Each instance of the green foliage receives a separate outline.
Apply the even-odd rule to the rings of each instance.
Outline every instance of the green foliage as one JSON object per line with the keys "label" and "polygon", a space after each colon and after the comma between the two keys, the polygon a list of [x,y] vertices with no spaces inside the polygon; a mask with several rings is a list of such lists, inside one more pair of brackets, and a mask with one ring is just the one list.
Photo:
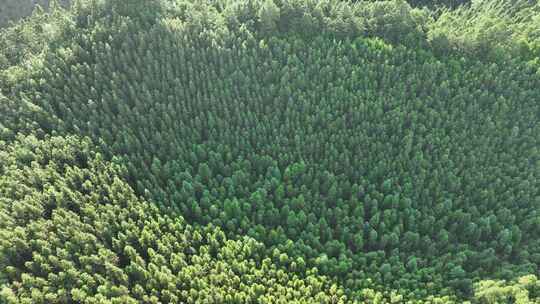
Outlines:
{"label": "green foliage", "polygon": [[406,44],[411,43],[415,45],[422,41],[423,35],[422,25],[425,24],[428,18],[424,11],[416,9],[412,9],[406,1],[402,0],[390,1],[378,2],[365,6],[365,9],[361,9],[360,12],[366,28],[369,34],[376,37],[382,37],[394,43],[400,42]]}
{"label": "green foliage", "polygon": [[537,298],[536,285],[522,282],[515,287],[505,283],[519,276],[537,273],[540,265],[539,214],[540,78],[535,66],[537,5],[517,1],[513,6],[480,2],[439,16],[401,1],[350,4],[335,0],[193,1],[109,1],[77,2],[71,10],[38,14],[0,33],[0,136],[0,270],[0,302],[44,303],[69,302],[186,302],[339,303],[349,301],[372,303],[449,303]]}
{"label": "green foliage", "polygon": [[438,8],[443,7],[454,8],[454,9],[459,7],[462,6],[470,5],[471,1],[469,0],[409,0],[411,1],[407,1],[413,6],[419,7],[422,6],[426,6],[432,8]]}
{"label": "green foliage", "polygon": [[279,7],[275,4],[273,0],[266,0],[263,4],[259,10],[258,15],[261,28],[262,31],[271,34],[277,30],[277,26],[279,22],[280,16],[280,12]]}
{"label": "green foliage", "polygon": [[514,282],[487,280],[481,281],[475,284],[475,295],[474,297],[477,303],[489,304],[494,303],[504,303],[531,304],[540,303],[540,282],[535,275],[522,276]]}
{"label": "green foliage", "polygon": [[457,49],[467,53],[472,53],[481,56],[501,57],[519,54],[531,59],[539,57],[540,34],[538,30],[540,26],[540,2],[534,1],[520,0],[516,1],[492,0],[475,0],[470,7],[464,7],[454,10],[444,10],[441,14],[430,26],[429,37],[442,52]]}
{"label": "green foliage", "polygon": [[263,303],[342,303],[346,300],[341,289],[313,271],[307,271],[301,279],[296,273],[288,273],[284,267],[287,263],[286,254],[275,251],[280,257],[279,263],[272,263],[270,257],[266,257],[263,245],[250,238],[229,241],[220,229],[212,226],[195,228],[185,223],[182,217],[163,214],[153,205],[136,197],[133,191],[121,178],[122,168],[104,161],[101,155],[91,151],[91,142],[73,137],[64,138],[52,137],[42,141],[31,136],[20,138],[0,154],[0,261],[1,303],[163,303],[168,302],[203,303],[208,301],[238,303],[252,302]]}
{"label": "green foliage", "polygon": [[54,6],[47,13],[40,9],[36,9],[30,18],[22,20],[10,27],[0,29],[0,91],[8,93],[7,91],[12,87],[17,85],[21,78],[28,77],[27,74],[40,69],[44,55],[50,48],[54,48],[59,45],[71,35],[73,35],[74,23],[69,12],[63,9],[59,6]]}
{"label": "green foliage", "polygon": [[5,27],[12,24],[16,22],[20,19],[26,17],[30,15],[36,10],[55,8],[62,6],[67,7],[71,1],[69,0],[29,0],[25,1],[11,0],[3,0],[2,5],[0,8],[0,28]]}
{"label": "green foliage", "polygon": [[45,134],[49,133],[54,129],[61,129],[62,122],[52,116],[38,106],[24,99],[19,100],[16,102],[13,100],[6,97],[0,93],[0,113],[2,113],[0,123],[0,140],[8,141],[12,141],[16,138],[17,134],[33,134],[38,137],[43,138]]}

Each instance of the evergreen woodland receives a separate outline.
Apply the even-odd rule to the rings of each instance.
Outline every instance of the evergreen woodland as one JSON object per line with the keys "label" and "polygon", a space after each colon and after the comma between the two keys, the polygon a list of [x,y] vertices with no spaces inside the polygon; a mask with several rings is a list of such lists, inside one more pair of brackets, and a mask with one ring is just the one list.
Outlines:
{"label": "evergreen woodland", "polygon": [[0,303],[419,303],[540,304],[540,21],[540,3],[526,0],[481,0],[456,8],[443,8],[437,3],[416,9],[403,0],[372,2],[346,2],[334,0],[77,0],[67,9],[36,10],[33,15],[0,30]]}

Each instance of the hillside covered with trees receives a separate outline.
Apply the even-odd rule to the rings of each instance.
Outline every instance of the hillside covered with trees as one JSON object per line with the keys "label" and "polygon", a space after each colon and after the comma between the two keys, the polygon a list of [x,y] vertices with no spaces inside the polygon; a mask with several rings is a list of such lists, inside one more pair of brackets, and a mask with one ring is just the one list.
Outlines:
{"label": "hillside covered with trees", "polygon": [[333,0],[151,0],[78,0],[69,7],[40,11],[0,31],[0,303],[521,303],[540,303],[540,3],[526,0],[480,0],[461,6],[454,2],[419,3],[402,1],[348,2]]}

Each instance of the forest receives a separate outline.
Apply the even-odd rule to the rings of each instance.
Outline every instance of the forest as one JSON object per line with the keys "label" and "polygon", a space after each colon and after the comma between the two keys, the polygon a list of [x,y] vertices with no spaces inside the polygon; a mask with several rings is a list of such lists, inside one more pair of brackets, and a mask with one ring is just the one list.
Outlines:
{"label": "forest", "polygon": [[0,303],[299,303],[540,304],[540,3],[532,0],[412,1],[264,0],[74,0],[68,5],[53,0],[26,17],[16,1],[8,1],[8,14],[0,15]]}

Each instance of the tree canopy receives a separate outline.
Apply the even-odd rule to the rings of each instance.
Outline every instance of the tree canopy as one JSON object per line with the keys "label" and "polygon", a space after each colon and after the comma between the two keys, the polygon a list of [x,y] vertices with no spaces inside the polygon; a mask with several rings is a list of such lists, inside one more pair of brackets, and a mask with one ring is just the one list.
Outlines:
{"label": "tree canopy", "polygon": [[539,4],[527,1],[477,1],[457,9],[414,8],[405,1],[351,3],[334,0],[186,1],[180,0],[75,1],[70,8],[38,13],[0,32],[0,270],[0,303],[464,303],[539,303],[538,273],[540,263],[540,139]]}

